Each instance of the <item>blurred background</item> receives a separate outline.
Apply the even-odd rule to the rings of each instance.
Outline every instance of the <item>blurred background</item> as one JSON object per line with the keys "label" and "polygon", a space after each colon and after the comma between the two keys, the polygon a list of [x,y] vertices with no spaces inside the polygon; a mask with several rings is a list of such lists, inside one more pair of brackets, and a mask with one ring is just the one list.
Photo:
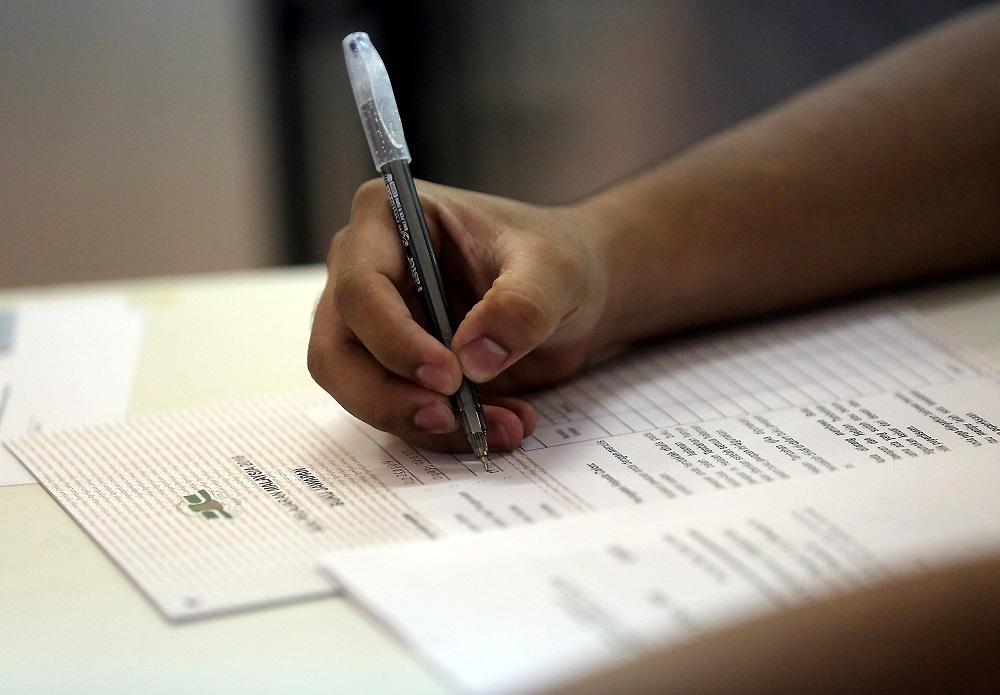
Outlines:
{"label": "blurred background", "polygon": [[577,0],[456,0],[367,3],[308,0],[4,0],[0,14],[0,287],[243,269],[322,261],[330,236],[346,222],[356,186],[375,175],[347,82],[339,40],[350,31],[368,30],[394,81],[417,177],[542,203],[568,203],[768,106],[899,39],[976,3],[957,0]]}

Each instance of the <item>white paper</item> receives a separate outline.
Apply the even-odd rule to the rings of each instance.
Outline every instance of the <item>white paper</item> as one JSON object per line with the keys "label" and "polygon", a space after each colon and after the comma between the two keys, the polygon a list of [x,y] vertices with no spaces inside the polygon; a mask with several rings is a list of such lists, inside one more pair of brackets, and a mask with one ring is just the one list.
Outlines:
{"label": "white paper", "polygon": [[993,451],[981,450],[963,455],[943,454],[939,460],[866,467],[834,476],[806,477],[771,485],[593,515],[499,533],[327,554],[322,562],[354,598],[395,631],[464,692],[498,695],[528,692],[623,661],[645,649],[669,646],[734,622],[1000,548],[1000,471]]}
{"label": "white paper", "polygon": [[[97,422],[124,416],[131,393],[142,333],[143,313],[130,305],[120,295],[103,295],[69,300],[36,300],[20,302],[0,308],[0,441],[39,431]],[[6,449],[0,448],[0,485],[34,483],[35,479]]]}
{"label": "white paper", "polygon": [[901,463],[999,446],[1000,385],[991,367],[884,304],[825,312],[661,345],[607,365],[534,400],[544,418],[537,435],[520,450],[491,457],[501,472],[488,474],[474,458],[421,452],[350,417],[317,388],[290,394],[132,418],[121,422],[29,437],[12,445],[15,451],[62,504],[168,617],[179,620],[332,592],[318,570],[317,553],[505,528],[659,501],[677,502],[777,481],[816,477],[877,463]]}

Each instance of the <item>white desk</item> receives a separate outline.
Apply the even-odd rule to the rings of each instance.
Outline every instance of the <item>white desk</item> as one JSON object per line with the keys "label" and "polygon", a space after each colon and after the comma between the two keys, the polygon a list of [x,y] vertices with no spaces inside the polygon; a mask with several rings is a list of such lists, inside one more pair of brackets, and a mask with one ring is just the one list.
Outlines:
{"label": "white desk", "polygon": [[[344,601],[330,598],[184,625],[170,625],[37,484],[0,489],[0,691],[14,693],[287,693],[446,693],[448,688],[415,660],[381,628]],[[0,302],[37,295],[69,296],[104,290],[122,291],[149,312],[130,411],[138,413],[285,390],[309,383],[305,355],[312,309],[326,275],[321,267],[245,274],[0,292]],[[905,295],[932,323],[954,338],[1000,365],[1000,274],[969,281],[920,289]]]}

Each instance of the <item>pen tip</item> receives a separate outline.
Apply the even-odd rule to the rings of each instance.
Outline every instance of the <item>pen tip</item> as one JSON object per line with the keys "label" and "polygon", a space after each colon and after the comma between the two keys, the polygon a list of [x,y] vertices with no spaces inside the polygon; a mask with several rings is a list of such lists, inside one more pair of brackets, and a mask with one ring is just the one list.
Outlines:
{"label": "pen tip", "polygon": [[485,472],[489,473],[500,472],[501,470],[498,466],[494,465],[487,455],[483,454],[478,457],[480,461],[484,465]]}

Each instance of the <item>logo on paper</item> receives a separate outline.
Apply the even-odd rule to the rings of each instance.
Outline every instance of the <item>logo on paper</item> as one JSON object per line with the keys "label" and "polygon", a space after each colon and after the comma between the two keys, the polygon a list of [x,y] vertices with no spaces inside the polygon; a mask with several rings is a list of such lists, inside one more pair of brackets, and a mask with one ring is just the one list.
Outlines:
{"label": "logo on paper", "polygon": [[177,507],[199,515],[206,519],[214,519],[221,518],[232,519],[234,502],[220,498],[217,494],[215,498],[207,491],[201,488],[196,494],[184,495],[182,503]]}

